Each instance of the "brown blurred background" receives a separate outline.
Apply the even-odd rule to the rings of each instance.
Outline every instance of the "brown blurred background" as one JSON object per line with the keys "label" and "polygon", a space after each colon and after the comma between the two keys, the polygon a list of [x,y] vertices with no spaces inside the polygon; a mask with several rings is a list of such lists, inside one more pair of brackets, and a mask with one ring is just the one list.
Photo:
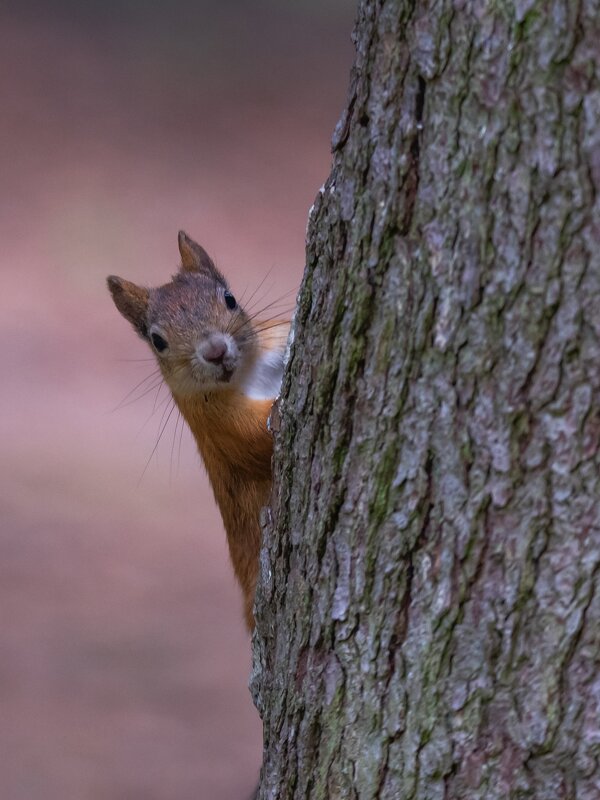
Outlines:
{"label": "brown blurred background", "polygon": [[271,272],[263,288],[266,303],[298,285],[302,273],[307,212],[330,167],[329,139],[345,99],[352,49],[350,39],[355,4],[347,0],[321,0],[245,2],[107,0],[3,5],[0,14],[0,266],[0,327],[3,367],[0,387],[0,800],[243,800],[257,779],[261,753],[260,724],[248,694],[249,642],[242,625],[240,597],[229,567],[221,521],[187,430],[180,441],[173,414],[153,457],[166,391],[155,401],[154,392],[112,411],[152,369],[148,351],[114,309],[103,281],[110,272],[150,285],[166,280],[177,264],[176,232],[182,227],[206,246],[239,294]]}

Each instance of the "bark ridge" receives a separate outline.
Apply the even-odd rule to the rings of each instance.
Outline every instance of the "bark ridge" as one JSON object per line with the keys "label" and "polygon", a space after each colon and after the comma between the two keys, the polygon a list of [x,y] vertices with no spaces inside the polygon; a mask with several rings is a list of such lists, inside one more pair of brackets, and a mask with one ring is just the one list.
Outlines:
{"label": "bark ridge", "polygon": [[600,92],[598,75],[599,2],[363,0],[354,33],[356,52],[348,103],[333,137],[333,169],[310,214],[307,265],[298,305],[291,355],[276,416],[275,493],[266,513],[258,592],[252,692],[264,722],[265,749],[260,798],[433,799],[573,798],[595,800],[600,796],[600,591],[600,488],[598,446],[600,437]]}

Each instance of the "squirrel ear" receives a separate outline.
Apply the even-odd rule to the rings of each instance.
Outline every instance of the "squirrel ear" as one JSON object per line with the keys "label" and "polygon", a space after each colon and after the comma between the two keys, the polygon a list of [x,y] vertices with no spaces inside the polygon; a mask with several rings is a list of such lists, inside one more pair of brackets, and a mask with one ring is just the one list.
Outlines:
{"label": "squirrel ear", "polygon": [[213,274],[217,271],[213,261],[202,247],[181,230],[178,234],[178,244],[182,262],[181,271],[196,272],[205,272]]}
{"label": "squirrel ear", "polygon": [[115,304],[120,313],[131,323],[136,331],[142,338],[146,338],[147,332],[146,316],[148,306],[149,290],[116,276],[108,276],[107,283]]}

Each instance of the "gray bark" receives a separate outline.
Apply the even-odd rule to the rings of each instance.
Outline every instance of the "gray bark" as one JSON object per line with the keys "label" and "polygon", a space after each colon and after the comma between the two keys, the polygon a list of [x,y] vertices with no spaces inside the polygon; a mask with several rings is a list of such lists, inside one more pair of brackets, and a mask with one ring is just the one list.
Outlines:
{"label": "gray bark", "polygon": [[600,798],[600,487],[598,446],[600,438],[600,101],[600,20],[598,0],[523,0],[519,2],[362,0],[355,32],[356,55],[347,107],[335,132],[333,171],[317,198],[309,222],[306,269],[295,322],[295,334],[275,427],[275,481],[271,510],[265,514],[254,648],[253,694],[264,723],[264,761],[259,798],[394,798],[530,798]]}

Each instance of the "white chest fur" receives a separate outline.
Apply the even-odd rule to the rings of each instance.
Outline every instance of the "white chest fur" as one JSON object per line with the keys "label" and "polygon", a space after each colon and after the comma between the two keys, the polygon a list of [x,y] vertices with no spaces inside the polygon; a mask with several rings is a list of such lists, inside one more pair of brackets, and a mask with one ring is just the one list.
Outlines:
{"label": "white chest fur", "polygon": [[281,385],[284,363],[284,351],[276,349],[268,350],[261,354],[248,373],[244,375],[240,384],[240,389],[248,398],[256,400],[273,399],[278,395]]}

